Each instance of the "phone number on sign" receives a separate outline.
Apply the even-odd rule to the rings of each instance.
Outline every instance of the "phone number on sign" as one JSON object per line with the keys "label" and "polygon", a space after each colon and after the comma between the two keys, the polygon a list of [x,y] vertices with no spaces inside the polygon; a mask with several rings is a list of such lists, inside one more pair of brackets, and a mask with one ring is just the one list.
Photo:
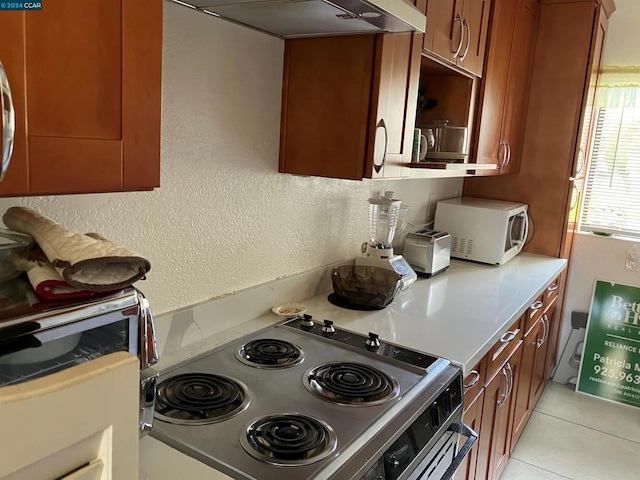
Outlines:
{"label": "phone number on sign", "polygon": [[42,2],[0,2],[0,10],[40,10],[42,7]]}
{"label": "phone number on sign", "polygon": [[594,365],[594,373],[611,379],[616,379],[637,385],[640,385],[640,374],[636,374],[628,373],[624,371],[618,371],[611,369],[607,367],[602,367],[598,365]]}

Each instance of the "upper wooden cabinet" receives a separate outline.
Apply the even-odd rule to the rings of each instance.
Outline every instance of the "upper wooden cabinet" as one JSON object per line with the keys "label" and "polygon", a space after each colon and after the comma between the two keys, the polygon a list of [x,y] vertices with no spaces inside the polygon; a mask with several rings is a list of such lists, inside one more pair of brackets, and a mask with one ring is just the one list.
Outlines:
{"label": "upper wooden cabinet", "polygon": [[568,220],[575,203],[573,177],[583,160],[580,153],[580,127],[588,97],[591,73],[597,69],[605,39],[607,19],[612,14],[611,2],[591,0],[560,1],[540,0],[540,15],[522,153],[522,162],[519,174],[465,180],[463,195],[527,203],[530,207],[528,211],[535,223],[535,232],[524,249],[528,252],[552,256],[568,256],[571,243],[571,233],[568,228]]}
{"label": "upper wooden cabinet", "polygon": [[482,75],[491,0],[428,0],[426,9],[427,25],[423,46],[424,50],[432,53],[478,76]]}
{"label": "upper wooden cabinet", "polygon": [[422,35],[408,33],[402,34],[345,36],[295,39],[286,40],[280,151],[280,172],[286,173],[359,180],[366,178],[409,177],[409,169],[401,164],[411,161],[420,69]]}
{"label": "upper wooden cabinet", "polygon": [[485,171],[486,175],[518,172],[520,167],[521,149],[528,105],[530,81],[534,55],[539,13],[539,6],[536,0],[495,0],[493,7],[490,31],[486,56],[486,68],[481,89],[476,136],[475,162],[496,164],[498,169]]}
{"label": "upper wooden cabinet", "polygon": [[5,179],[0,185],[0,196],[149,190],[159,185],[162,52],[162,0],[140,0],[132,1],[94,0],[87,2],[56,0],[45,5],[41,11],[0,12],[0,60],[3,64],[10,84],[16,120],[14,151]]}

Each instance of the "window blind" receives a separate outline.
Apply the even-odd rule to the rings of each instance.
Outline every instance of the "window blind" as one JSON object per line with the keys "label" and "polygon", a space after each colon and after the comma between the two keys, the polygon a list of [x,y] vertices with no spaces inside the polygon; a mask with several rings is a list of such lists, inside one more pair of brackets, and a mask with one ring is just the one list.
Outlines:
{"label": "window blind", "polygon": [[581,218],[581,230],[640,236],[640,107],[600,107],[595,112],[595,127]]}

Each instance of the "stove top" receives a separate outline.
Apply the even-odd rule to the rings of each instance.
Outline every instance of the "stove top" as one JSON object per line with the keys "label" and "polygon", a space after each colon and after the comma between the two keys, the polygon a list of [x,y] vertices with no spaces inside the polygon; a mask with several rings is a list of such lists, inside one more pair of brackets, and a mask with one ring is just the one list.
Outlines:
{"label": "stove top", "polygon": [[151,435],[188,455],[237,479],[277,480],[284,478],[350,478],[362,468],[364,458],[374,457],[399,427],[419,414],[411,412],[407,405],[420,405],[441,392],[459,371],[444,360],[378,340],[375,334],[365,336],[334,327],[331,321],[319,325],[307,316],[272,326],[183,363],[162,374],[159,378],[155,420]]}

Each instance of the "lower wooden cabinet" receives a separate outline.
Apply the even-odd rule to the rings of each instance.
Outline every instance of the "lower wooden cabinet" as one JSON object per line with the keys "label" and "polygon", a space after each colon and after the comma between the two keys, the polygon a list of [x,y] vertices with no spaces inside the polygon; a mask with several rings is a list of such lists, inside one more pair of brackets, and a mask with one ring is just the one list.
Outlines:
{"label": "lower wooden cabinet", "polygon": [[[477,433],[480,433],[480,427],[484,396],[484,391],[482,388],[480,395],[475,398],[466,408],[463,415],[463,422]],[[475,475],[479,446],[477,442],[468,455],[465,462],[460,466],[455,475],[454,480],[475,480]],[[460,447],[467,440],[463,438],[460,441]]]}
{"label": "lower wooden cabinet", "polygon": [[536,405],[556,364],[557,356],[556,352],[560,326],[558,315],[558,287],[563,279],[558,276],[524,314],[509,329],[496,344],[465,378],[465,403],[464,422],[478,432],[480,436],[475,448],[456,474],[455,480],[498,480]]}
{"label": "lower wooden cabinet", "polygon": [[509,458],[511,447],[511,431],[513,419],[514,400],[517,396],[518,384],[522,354],[522,341],[505,363],[501,370],[493,377],[485,387],[484,398],[480,428],[481,428],[478,450],[477,466],[474,478],[478,480],[497,480],[500,476],[506,465]]}

